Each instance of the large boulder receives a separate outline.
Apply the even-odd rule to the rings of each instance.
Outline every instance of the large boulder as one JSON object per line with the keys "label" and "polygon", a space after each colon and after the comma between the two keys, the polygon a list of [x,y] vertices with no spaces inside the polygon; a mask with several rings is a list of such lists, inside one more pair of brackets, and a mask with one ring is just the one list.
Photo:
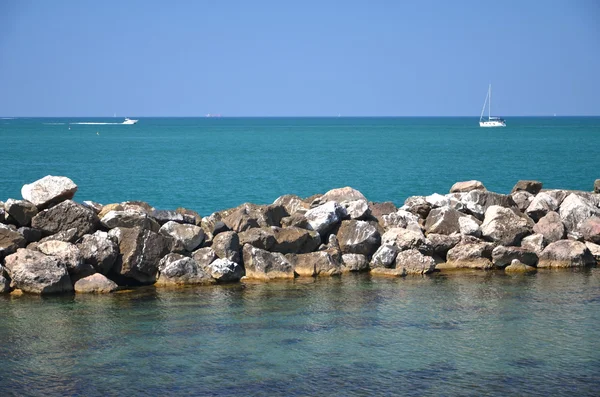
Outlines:
{"label": "large boulder", "polygon": [[284,228],[272,228],[276,242],[271,247],[271,251],[284,254],[293,253],[306,253],[314,251],[319,247],[322,242],[319,232],[304,229],[297,227],[288,227]]}
{"label": "large boulder", "polygon": [[339,203],[346,201],[350,201],[361,200],[367,202],[366,197],[359,191],[350,187],[339,188],[333,189],[327,192],[322,196],[312,203],[318,203],[318,205],[325,204],[326,202],[333,201]]}
{"label": "large boulder", "polygon": [[482,221],[488,208],[494,205],[509,208],[517,208],[517,206],[513,199],[510,195],[504,195],[492,192],[479,190],[473,190],[462,195],[461,201],[464,206],[466,211]]}
{"label": "large boulder", "polygon": [[562,220],[568,232],[573,231],[577,231],[584,221],[593,216],[600,216],[600,208],[597,207],[589,200],[571,192],[563,201],[560,206],[559,213]]}
{"label": "large boulder", "polygon": [[533,230],[534,233],[543,235],[546,242],[549,243],[557,241],[565,238],[566,234],[566,229],[561,219],[560,215],[556,212],[550,211],[540,219],[539,219],[538,223],[534,225]]}
{"label": "large boulder", "polygon": [[369,265],[371,269],[378,268],[392,268],[397,255],[400,251],[400,249],[393,245],[384,244],[380,246],[376,252],[372,255],[371,261]]}
{"label": "large boulder", "polygon": [[118,285],[113,281],[109,279],[103,275],[99,273],[94,274],[80,279],[74,284],[74,289],[76,293],[110,293],[115,291],[118,289]]}
{"label": "large boulder", "polygon": [[326,251],[320,251],[302,254],[288,254],[286,257],[293,267],[295,272],[298,276],[330,276],[342,274],[342,268],[341,263],[336,260],[336,258]]}
{"label": "large boulder", "polygon": [[101,222],[106,228],[111,229],[118,227],[125,228],[129,228],[138,227],[158,232],[160,228],[158,222],[151,217],[146,212],[130,209],[129,210],[115,211],[114,210],[109,212],[101,218]]}
{"label": "large boulder", "polygon": [[193,251],[201,245],[205,236],[204,232],[201,227],[189,224],[183,224],[173,221],[168,221],[160,227],[159,233],[166,237],[172,239],[171,251],[181,253]]}
{"label": "large boulder", "polygon": [[317,231],[320,235],[324,235],[343,219],[347,214],[345,208],[336,202],[334,201],[330,201],[318,206],[307,211],[305,215],[311,229]]}
{"label": "large boulder", "polygon": [[528,236],[522,239],[521,243],[521,247],[530,251],[535,252],[539,256],[545,247],[546,247],[547,243],[543,235],[537,233]]}
{"label": "large boulder", "polygon": [[432,233],[427,235],[427,239],[431,247],[433,255],[445,260],[446,257],[449,250],[456,246],[461,240],[461,236],[458,234],[447,235],[437,234]]}
{"label": "large boulder", "polygon": [[[269,251],[277,242],[273,228],[253,228],[243,232],[238,233],[240,245],[242,246],[246,244],[249,244],[257,248]],[[307,235],[309,231],[305,231]]]}
{"label": "large boulder", "polygon": [[432,208],[432,204],[426,200],[425,196],[411,196],[406,199],[402,208],[403,209],[414,214],[422,219],[426,219],[428,215]]}
{"label": "large boulder", "polygon": [[14,219],[19,226],[28,226],[31,222],[32,218],[37,215],[38,211],[37,207],[32,203],[28,201],[24,200],[20,200],[8,199],[4,205],[7,214],[13,219]]}
{"label": "large boulder", "polygon": [[482,232],[480,227],[482,223],[478,219],[472,216],[468,215],[468,216],[459,217],[458,220],[459,226],[459,230],[461,235],[467,235],[476,237],[480,237]]}
{"label": "large boulder", "polygon": [[205,267],[209,274],[216,280],[222,282],[232,282],[239,281],[244,275],[244,270],[243,266],[237,263],[224,258],[218,258]]}
{"label": "large boulder", "polygon": [[[126,278],[121,280],[122,283],[127,284],[129,280],[134,280],[139,283],[152,283],[156,281],[159,262],[169,251],[171,241],[163,236],[150,230],[137,227],[134,228],[116,228],[114,234],[118,234],[118,241],[120,254],[118,259],[112,269],[111,275],[114,274],[120,278]],[[116,278],[111,276],[111,280]]]}
{"label": "large boulder", "polygon": [[593,216],[583,221],[579,228],[579,231],[582,235],[585,241],[592,242],[596,244],[600,244],[600,217],[596,216]]}
{"label": "large boulder", "polygon": [[514,209],[495,205],[489,207],[486,212],[483,224],[481,226],[482,236],[486,239],[505,245],[519,245],[523,237],[532,233],[534,222],[528,217]]}
{"label": "large boulder", "polygon": [[202,218],[199,214],[199,213],[193,210],[181,207],[179,207],[174,211],[177,213],[183,215],[183,223],[193,224],[197,226],[201,226],[201,222]]}
{"label": "large boulder", "polygon": [[27,243],[27,244],[40,241],[42,237],[42,233],[40,230],[28,227],[21,227],[16,231],[18,232],[24,237]]}
{"label": "large boulder", "polygon": [[493,267],[492,261],[491,261],[494,244],[482,241],[472,237],[466,237],[454,247],[447,252],[447,262],[436,265],[436,269],[455,269],[464,268],[489,269]]}
{"label": "large boulder", "polygon": [[529,205],[524,212],[529,216],[536,222],[550,212],[557,211],[559,207],[559,203],[558,200],[547,192],[540,192],[533,198]]}
{"label": "large boulder", "polygon": [[514,193],[520,191],[524,191],[534,195],[537,195],[541,190],[543,186],[541,182],[532,180],[519,180],[510,193]]}
{"label": "large boulder", "polygon": [[535,196],[532,194],[526,191],[517,191],[510,194],[516,204],[518,208],[521,212],[525,213],[528,207],[529,207]]}
{"label": "large boulder", "polygon": [[304,212],[310,209],[310,204],[306,202],[299,197],[295,195],[285,195],[276,199],[272,204],[283,206],[288,214],[291,215],[295,214],[297,212]]}
{"label": "large boulder", "polygon": [[205,247],[197,250],[193,252],[192,257],[205,272],[209,272],[208,267],[211,263],[218,259],[218,257],[214,251],[211,247]]}
{"label": "large boulder", "polygon": [[538,256],[535,252],[522,247],[504,246],[496,246],[492,252],[492,261],[495,266],[502,268],[508,266],[515,259],[524,264],[535,267],[538,261]]}
{"label": "large boulder", "polygon": [[196,219],[192,216],[188,216],[183,213],[171,210],[159,210],[153,209],[149,214],[161,227],[168,222],[174,222],[182,224],[189,224],[196,225]]}
{"label": "large boulder", "polygon": [[539,256],[538,268],[560,268],[573,267],[592,266],[597,263],[591,253],[584,243],[578,241],[568,240],[561,240],[548,245]]}
{"label": "large boulder", "polygon": [[280,226],[281,219],[289,215],[284,206],[280,204],[275,204],[264,206],[257,205],[249,203],[245,203],[223,215],[222,221],[227,225],[229,229],[238,233],[252,228],[259,227]]}
{"label": "large boulder", "polygon": [[66,267],[62,264],[58,258],[46,255],[40,252],[26,249],[18,249],[16,253],[8,256],[5,260],[5,267],[14,287],[28,293],[43,294],[60,293],[73,291],[73,286]]}
{"label": "large boulder", "polygon": [[368,270],[369,262],[366,256],[361,254],[342,254],[342,272],[359,272]]}
{"label": "large boulder", "polygon": [[212,248],[216,254],[220,258],[227,259],[236,263],[240,263],[240,246],[239,237],[237,233],[232,231],[220,233],[213,238]]}
{"label": "large boulder", "polygon": [[377,249],[381,242],[381,237],[376,227],[365,221],[353,220],[343,221],[336,235],[343,254],[361,254],[367,256],[371,256]]}
{"label": "large boulder", "polygon": [[32,183],[24,185],[21,190],[22,197],[26,200],[34,204],[37,208],[41,210],[68,199],[72,199],[77,189],[77,185],[70,179],[66,177],[54,176],[49,175]]}
{"label": "large boulder", "polygon": [[42,230],[42,232],[48,235],[66,231],[73,228],[77,230],[76,236],[79,238],[86,234],[90,234],[96,231],[99,226],[99,221],[98,217],[94,211],[80,204],[74,202],[70,200],[66,200],[49,209],[39,212],[32,220],[32,227]]}
{"label": "large boulder", "polygon": [[389,229],[398,227],[399,228],[407,228],[408,225],[414,224],[419,225],[419,217],[411,212],[404,210],[400,209],[393,213],[386,215],[382,215],[383,226],[386,230]]}
{"label": "large boulder", "polygon": [[435,260],[430,256],[423,255],[421,252],[415,249],[410,249],[408,250],[399,252],[395,260],[395,269],[403,269],[404,274],[429,274],[435,270]]}
{"label": "large boulder", "polygon": [[97,231],[93,234],[83,236],[82,240],[77,245],[85,262],[91,264],[99,274],[108,275],[116,261],[119,254],[119,246],[109,237],[108,233],[101,231]]}
{"label": "large boulder", "polygon": [[381,245],[392,245],[396,247],[401,251],[411,249],[416,249],[424,253],[428,254],[432,253],[432,249],[430,243],[425,237],[422,232],[399,228],[393,228],[384,233],[381,239]]}
{"label": "large boulder", "polygon": [[7,227],[3,227],[0,223],[0,262],[6,256],[12,254],[16,252],[18,248],[24,248],[27,242],[23,235],[17,231]]}
{"label": "large boulder", "polygon": [[436,208],[447,207],[460,211],[464,210],[465,205],[462,201],[463,196],[468,193],[457,193],[442,195],[435,193],[425,197],[426,202],[429,203],[432,209]]}
{"label": "large boulder", "polygon": [[372,217],[378,220],[382,219],[383,215],[387,215],[397,211],[397,208],[395,204],[391,202],[369,202],[368,204],[370,213]]}
{"label": "large boulder", "polygon": [[159,285],[175,285],[210,284],[214,282],[213,278],[202,270],[195,260],[189,257],[174,253],[169,253],[160,260],[158,267],[159,275],[156,284]]}
{"label": "large boulder", "polygon": [[73,281],[80,278],[93,274],[95,271],[91,264],[85,263],[82,253],[76,245],[66,242],[54,240],[51,240],[38,244],[37,250],[46,255],[50,255],[56,257],[59,261],[67,270]]}
{"label": "large boulder", "polygon": [[428,234],[432,233],[449,235],[455,233],[460,233],[460,229],[459,218],[466,217],[466,215],[453,208],[447,207],[433,208],[427,217],[425,225],[426,233]]}
{"label": "large boulder", "polygon": [[245,270],[245,279],[271,280],[274,279],[294,279],[294,274],[293,266],[282,253],[272,253],[246,244],[243,248],[243,258]]}
{"label": "large boulder", "polygon": [[451,188],[449,193],[456,193],[469,192],[475,190],[486,191],[486,189],[482,182],[475,180],[470,180],[468,181],[456,182]]}
{"label": "large boulder", "polygon": [[347,214],[347,218],[353,219],[362,220],[370,218],[370,211],[367,200],[354,200],[352,201],[344,201],[340,203],[345,209]]}

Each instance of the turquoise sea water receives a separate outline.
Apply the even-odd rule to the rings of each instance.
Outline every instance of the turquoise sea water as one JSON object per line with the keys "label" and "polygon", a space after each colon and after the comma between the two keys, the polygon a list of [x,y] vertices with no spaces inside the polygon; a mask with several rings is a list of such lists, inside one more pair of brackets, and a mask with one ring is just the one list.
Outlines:
{"label": "turquoise sea water", "polygon": [[75,200],[93,200],[104,204],[129,200],[143,200],[160,209],[172,209],[182,206],[197,210],[202,216],[246,202],[261,204],[273,202],[278,196],[291,193],[306,196],[325,192],[336,187],[351,186],[360,190],[372,201],[393,201],[400,206],[407,196],[446,193],[455,181],[478,178],[492,191],[508,192],[518,179],[538,179],[547,187],[591,190],[595,179],[600,177],[600,117],[516,118],[507,119],[508,127],[499,129],[479,128],[477,118],[141,118],[137,125],[77,125],[68,123],[91,121],[102,122],[122,122],[121,118],[0,119],[1,169],[0,200],[20,197],[20,187],[48,174],[69,176],[80,186]]}
{"label": "turquoise sea water", "polygon": [[150,288],[104,296],[72,296],[62,297],[0,296],[0,395],[66,395],[99,396],[115,395],[278,396],[483,396],[597,396],[600,389],[600,269],[578,271],[544,272],[527,276],[509,276],[493,272],[465,273],[401,279],[372,278],[366,275],[288,282],[243,284],[171,290]]}

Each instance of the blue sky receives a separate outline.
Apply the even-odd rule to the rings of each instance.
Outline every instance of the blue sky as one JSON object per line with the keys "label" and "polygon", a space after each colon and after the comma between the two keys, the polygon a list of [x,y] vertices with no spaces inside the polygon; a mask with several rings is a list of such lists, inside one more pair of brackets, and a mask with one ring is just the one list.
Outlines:
{"label": "blue sky", "polygon": [[497,115],[600,115],[600,0],[551,1],[260,1],[54,1],[0,0],[0,116],[153,116],[197,116],[216,112],[226,116],[441,116],[479,115],[489,82],[493,84],[493,113]]}

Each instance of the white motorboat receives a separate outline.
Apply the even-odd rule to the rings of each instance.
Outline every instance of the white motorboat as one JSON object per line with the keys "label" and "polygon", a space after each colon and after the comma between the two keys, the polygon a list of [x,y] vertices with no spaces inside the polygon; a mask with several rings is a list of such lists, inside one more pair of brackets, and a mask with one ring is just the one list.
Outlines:
{"label": "white motorboat", "polygon": [[128,119],[130,118],[125,118],[125,119],[122,124],[125,125],[130,125],[135,124],[139,121],[138,120]]}
{"label": "white motorboat", "polygon": [[[491,85],[490,83],[488,90],[482,111],[480,117],[479,123],[480,127],[505,127],[506,125],[505,121],[499,117],[495,117],[491,116]],[[488,106],[488,117],[486,121],[483,116],[485,110],[487,104]]]}

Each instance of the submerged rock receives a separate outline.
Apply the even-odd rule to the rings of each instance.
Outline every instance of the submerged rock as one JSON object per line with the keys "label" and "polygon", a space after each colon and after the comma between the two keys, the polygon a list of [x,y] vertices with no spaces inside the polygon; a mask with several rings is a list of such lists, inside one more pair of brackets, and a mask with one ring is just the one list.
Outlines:
{"label": "submerged rock", "polygon": [[504,270],[506,273],[532,273],[537,271],[537,269],[536,268],[525,264],[521,262],[517,259],[512,259],[511,264],[507,266]]}
{"label": "submerged rock", "polygon": [[103,275],[99,273],[94,274],[80,279],[75,283],[74,288],[75,292],[80,293],[110,293],[115,291],[118,289],[118,285],[113,281],[107,278]]}

